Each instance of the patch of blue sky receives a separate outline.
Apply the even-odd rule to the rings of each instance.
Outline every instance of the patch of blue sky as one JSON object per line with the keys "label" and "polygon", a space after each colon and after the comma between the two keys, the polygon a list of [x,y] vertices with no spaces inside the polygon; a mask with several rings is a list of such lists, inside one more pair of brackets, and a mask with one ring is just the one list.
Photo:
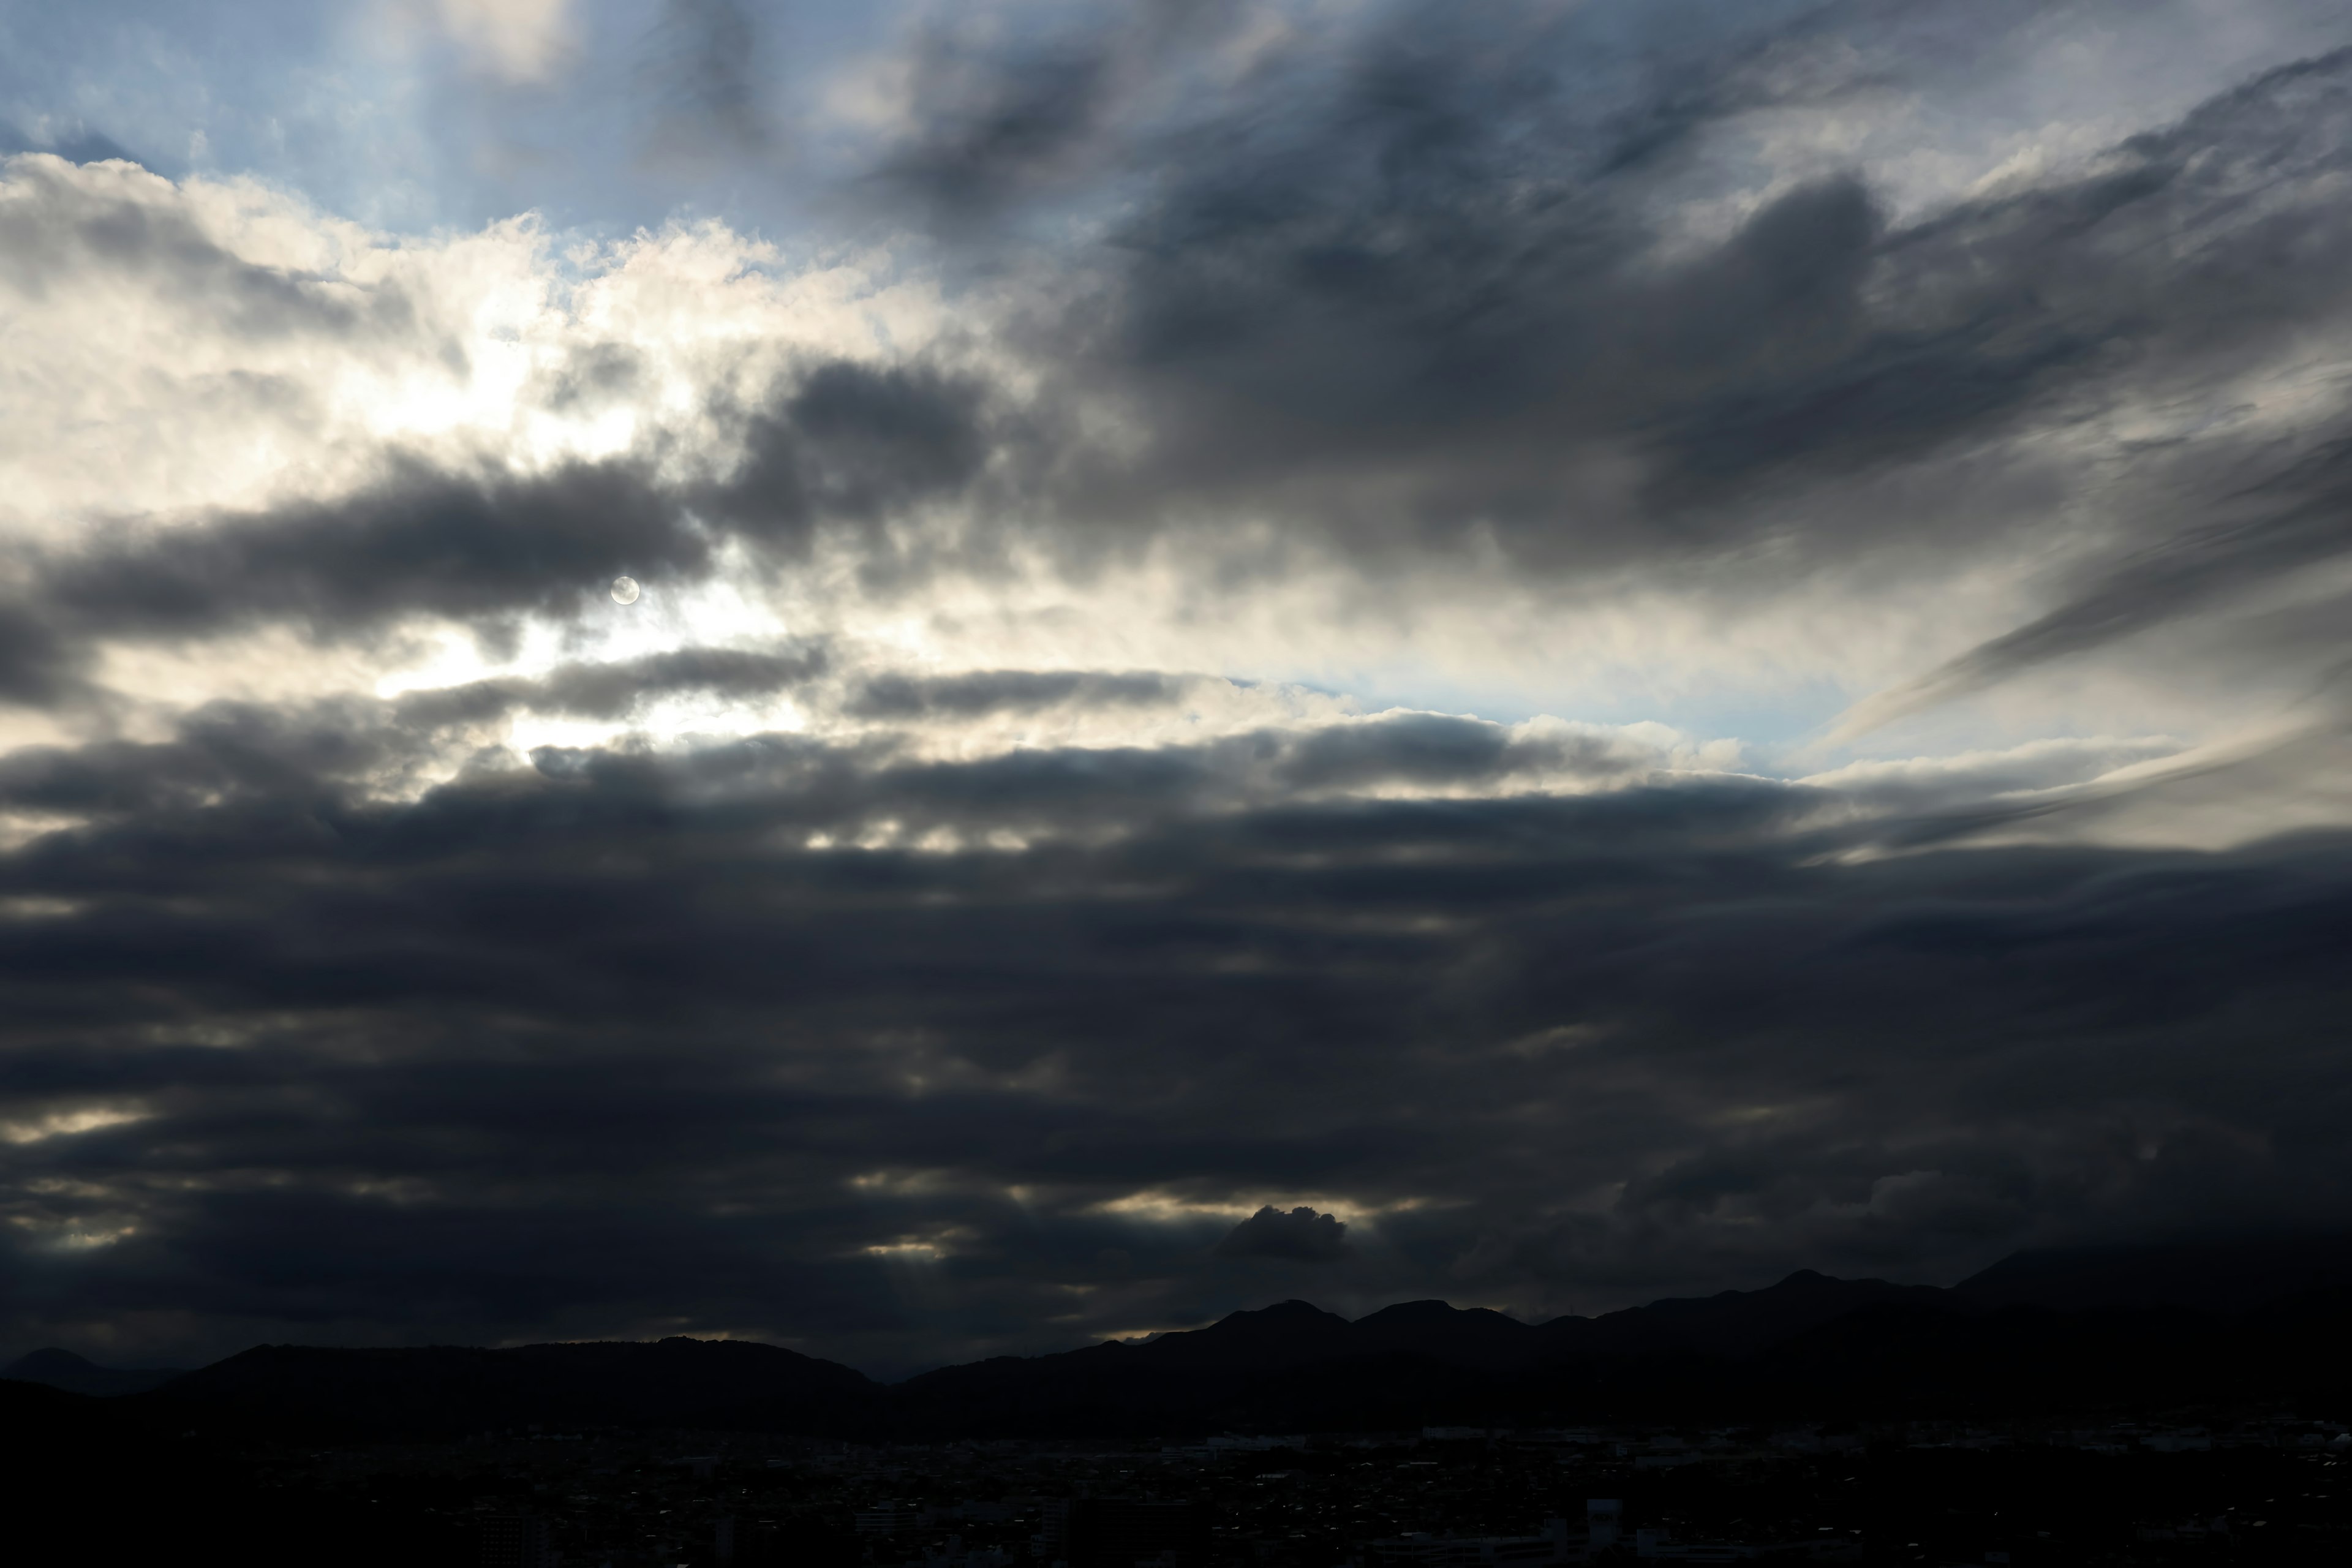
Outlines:
{"label": "patch of blue sky", "polygon": [[[115,144],[160,174],[249,174],[299,193],[325,210],[379,227],[410,232],[468,227],[534,209],[558,229],[621,234],[687,213],[709,213],[750,227],[793,224],[804,212],[813,177],[843,153],[822,107],[823,83],[845,60],[881,43],[897,23],[886,9],[842,5],[741,6],[669,0],[575,0],[541,69],[486,57],[445,25],[437,0],[366,0],[334,7],[286,0],[135,0],[84,7],[0,0],[0,120],[16,127],[18,145],[68,153]],[[745,26],[714,39],[708,31],[732,15]]]}

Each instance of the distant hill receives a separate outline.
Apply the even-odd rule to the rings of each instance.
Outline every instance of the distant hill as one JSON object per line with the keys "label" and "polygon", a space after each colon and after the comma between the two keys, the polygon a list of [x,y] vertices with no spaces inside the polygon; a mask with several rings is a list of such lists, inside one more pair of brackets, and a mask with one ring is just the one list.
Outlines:
{"label": "distant hill", "polygon": [[2352,1397],[2352,1244],[2326,1241],[2020,1254],[1949,1289],[1798,1272],[1772,1286],[1535,1324],[1433,1300],[1397,1304],[1352,1321],[1298,1300],[1234,1313],[1202,1329],[1034,1357],[1003,1357],[937,1370],[887,1388],[848,1368],[770,1345],[676,1338],[654,1343],[547,1344],[504,1350],[259,1347],[121,1401],[184,1426],[215,1423],[322,1432],[439,1435],[532,1423],[683,1426],[839,1436],[908,1437],[1366,1429],[1537,1420],[1828,1417],[1870,1414],[2000,1413],[2215,1399]]}
{"label": "distant hill", "polygon": [[2021,1254],[1951,1289],[1797,1272],[1775,1285],[1529,1325],[1492,1311],[1424,1300],[1390,1307],[1353,1322],[1299,1300],[1233,1314],[1203,1329],[1034,1358],[1003,1358],[929,1373],[892,1388],[888,1414],[897,1429],[923,1434],[1137,1432],[1186,1428],[1321,1429],[1700,1415],[1769,1420],[1801,1415],[2053,1409],[2077,1405],[2352,1392],[2352,1293],[2329,1282],[2352,1279],[2352,1244],[2326,1241],[2214,1248],[2110,1248],[2089,1254]]}
{"label": "distant hill", "polygon": [[652,1342],[551,1343],[504,1349],[454,1347],[342,1349],[283,1345],[259,1346],[177,1379],[137,1403],[236,1422],[310,1429],[442,1435],[532,1423],[690,1426],[756,1420],[797,1429],[833,1430],[866,1425],[882,1387],[852,1369],[782,1348],[753,1342],[676,1338]]}
{"label": "distant hill", "polygon": [[1844,1280],[1802,1269],[1758,1292],[1726,1291],[1706,1298],[1671,1299],[1593,1318],[1568,1317],[1550,1321],[1537,1331],[1547,1341],[1545,1361],[1558,1361],[1599,1355],[1691,1355],[1734,1360],[1751,1356],[1775,1344],[1864,1309],[1901,1304],[1929,1308],[1949,1306],[1948,1292],[1931,1287],[1902,1286],[1873,1279]]}
{"label": "distant hill", "polygon": [[2280,1300],[2314,1291],[2352,1289],[2352,1237],[2310,1238],[2266,1237],[2233,1241],[2023,1251],[2002,1260],[1954,1287],[1952,1294],[1976,1306],[2030,1305],[2061,1310],[2173,1307],[2216,1313],[2246,1313]]}
{"label": "distant hill", "polygon": [[0,1379],[36,1384],[89,1396],[116,1396],[147,1392],[184,1374],[181,1369],[121,1369],[105,1367],[63,1349],[50,1348],[32,1352],[0,1368]]}

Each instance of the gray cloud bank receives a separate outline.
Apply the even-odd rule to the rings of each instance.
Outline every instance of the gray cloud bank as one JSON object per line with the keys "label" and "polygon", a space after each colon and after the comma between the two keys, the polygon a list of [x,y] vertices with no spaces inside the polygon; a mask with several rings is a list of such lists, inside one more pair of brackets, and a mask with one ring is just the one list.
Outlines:
{"label": "gray cloud bank", "polygon": [[[1071,454],[1057,475],[1069,516],[1089,527],[1236,512],[1278,516],[1294,539],[1323,533],[1351,561],[1426,562],[1486,543],[1523,572],[1690,571],[1729,561],[1760,580],[1801,580],[1848,556],[1966,563],[2055,549],[2066,564],[2046,612],[1926,679],[1942,696],[2263,594],[2346,552],[2341,449],[2351,432],[2339,386],[2282,419],[2257,410],[2347,330],[2352,221],[2339,197],[2352,137],[2352,51],[2283,65],[2091,160],[1896,219],[1864,176],[1832,171],[1771,194],[1717,238],[1670,241],[1678,149],[1765,103],[1825,110],[1864,87],[1738,47],[1663,74],[1636,102],[1595,123],[1546,34],[1440,26],[1420,12],[1335,66],[1320,55],[1275,67],[1248,113],[1197,128],[1155,156],[1086,304],[1037,323],[1039,351],[1082,396],[1128,407],[1151,437],[1140,457]],[[1801,30],[1771,46],[1801,63],[1854,40]]]}
{"label": "gray cloud bank", "polygon": [[[1756,780],[1664,778],[1587,796],[1309,800],[1251,786],[1230,747],[1032,753],[940,764],[774,734],[669,758],[555,750],[389,804],[353,784],[415,738],[391,713],[199,713],[173,741],[13,754],[0,778],[8,806],[81,815],[0,862],[9,1332],[216,1349],[243,1339],[500,1338],[689,1323],[817,1342],[880,1367],[1194,1320],[1295,1263],[1333,1300],[1446,1293],[1549,1311],[1815,1266],[1948,1276],[2029,1239],[2352,1220],[2338,1033],[2352,858],[2341,835],[2310,835],[2217,854],[1959,844],[1891,857],[1853,854],[1909,834],[1913,816],[1853,816],[1828,791]],[[1375,725],[1349,760],[1360,776],[1426,772],[1425,736]],[[851,847],[883,818],[909,844],[952,828],[963,848]],[[1345,1249],[1328,1198],[1285,1213],[1258,1195],[1331,1194],[1349,1207]]]}
{"label": "gray cloud bank", "polygon": [[[713,405],[735,458],[683,483],[650,451],[523,479],[393,462],[365,495],[156,536],[128,531],[39,565],[10,599],[0,692],[32,702],[76,694],[77,646],[279,616],[344,627],[412,611],[470,617],[559,609],[617,570],[702,574],[728,539],[789,564],[827,539],[858,550],[875,584],[1045,544],[1073,567],[1176,535],[1273,570],[1320,559],[1381,583],[1490,552],[1509,571],[1570,581],[1596,572],[1790,587],[1859,560],[1889,574],[2043,560],[2033,613],[1869,710],[1880,718],[2200,616],[2248,658],[2310,664],[2312,649],[2241,613],[2344,555],[2344,395],[2313,360],[2352,325],[2342,184],[2352,132],[2352,51],[2284,64],[2107,151],[1897,218],[1864,171],[1831,169],[1769,187],[1690,229],[1704,145],[1764,114],[1861,110],[1907,38],[1892,6],[1790,12],[1779,30],[1715,30],[1595,79],[1580,21],[1498,6],[1444,23],[1412,6],[1265,55],[1188,119],[1170,120],[1168,84],[1240,22],[1210,7],[1152,34],[1154,71],[1123,59],[1126,33],[953,53],[957,92],[916,96],[918,122],[883,163],[961,216],[949,229],[1031,301],[990,351],[1018,364],[1018,391],[986,362],[803,363],[758,402]],[[168,278],[243,334],[308,333],[349,353],[414,324],[398,287],[360,291],[229,256],[183,221],[26,168],[25,195],[0,216],[0,260],[32,298],[60,268]],[[970,237],[970,213],[1110,205],[1077,247]],[[626,354],[581,373],[628,390]]]}

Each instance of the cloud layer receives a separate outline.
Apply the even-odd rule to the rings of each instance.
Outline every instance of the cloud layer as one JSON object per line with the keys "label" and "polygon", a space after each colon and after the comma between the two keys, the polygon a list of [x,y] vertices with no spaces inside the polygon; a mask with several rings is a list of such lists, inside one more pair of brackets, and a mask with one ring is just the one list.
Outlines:
{"label": "cloud layer", "polygon": [[396,234],[332,216],[278,179],[139,167],[20,92],[0,194],[6,433],[0,437],[0,1321],[14,1338],[162,1361],[267,1341],[488,1341],[704,1331],[775,1338],[883,1372],[1159,1329],[1290,1294],[1348,1311],[1431,1295],[1545,1315],[1820,1269],[1948,1280],[2023,1243],[2352,1224],[2337,969],[2352,892],[2344,701],[2352,36],[2317,8],[2013,5],[1925,5],[1006,7],[896,15],[791,61],[761,7],[678,5],[643,16],[623,71],[606,7],[432,7],[478,108],[635,82],[639,163],[740,177],[744,205],[627,228],[519,216]]}

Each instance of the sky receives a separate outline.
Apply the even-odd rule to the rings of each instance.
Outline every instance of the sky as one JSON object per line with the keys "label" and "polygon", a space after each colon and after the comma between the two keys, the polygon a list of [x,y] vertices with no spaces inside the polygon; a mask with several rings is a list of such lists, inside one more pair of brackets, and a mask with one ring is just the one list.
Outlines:
{"label": "sky", "polygon": [[2021,1247],[2352,1227],[2352,15],[2317,0],[993,0],[902,5],[690,0],[0,1],[0,1349],[60,1344],[112,1364],[195,1364],[257,1342],[488,1344],[687,1333],[780,1342],[883,1374],[1168,1330],[1296,1296],[1349,1314],[1432,1296],[1538,1320],[1823,1272],[1947,1284]]}

